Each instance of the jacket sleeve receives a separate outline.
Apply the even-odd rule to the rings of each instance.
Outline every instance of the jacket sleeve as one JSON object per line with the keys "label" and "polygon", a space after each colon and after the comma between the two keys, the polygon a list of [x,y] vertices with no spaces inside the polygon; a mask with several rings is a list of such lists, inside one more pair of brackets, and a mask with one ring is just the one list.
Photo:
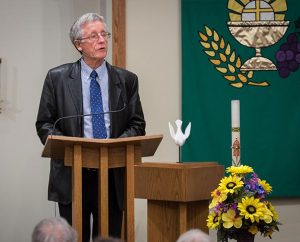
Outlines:
{"label": "jacket sleeve", "polygon": [[54,127],[55,121],[57,120],[58,114],[57,116],[56,102],[55,93],[53,85],[53,82],[51,78],[51,72],[49,71],[45,79],[42,91],[37,117],[36,124],[35,122],[37,134],[44,145],[47,139],[48,135],[52,134],[55,135],[62,135],[62,132],[56,127]]}

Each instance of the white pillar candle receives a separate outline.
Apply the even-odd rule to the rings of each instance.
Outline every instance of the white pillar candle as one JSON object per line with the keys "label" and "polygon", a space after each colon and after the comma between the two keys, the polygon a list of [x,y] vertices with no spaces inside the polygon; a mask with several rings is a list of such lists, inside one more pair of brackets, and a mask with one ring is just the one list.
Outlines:
{"label": "white pillar candle", "polygon": [[231,114],[232,134],[232,147],[231,145],[232,153],[232,165],[234,166],[238,166],[241,164],[240,157],[241,148],[240,143],[240,101],[238,100],[232,100],[231,103]]}
{"label": "white pillar candle", "polygon": [[240,101],[238,100],[232,100],[231,103],[231,110],[232,110],[231,114],[232,128],[236,127],[240,127]]}

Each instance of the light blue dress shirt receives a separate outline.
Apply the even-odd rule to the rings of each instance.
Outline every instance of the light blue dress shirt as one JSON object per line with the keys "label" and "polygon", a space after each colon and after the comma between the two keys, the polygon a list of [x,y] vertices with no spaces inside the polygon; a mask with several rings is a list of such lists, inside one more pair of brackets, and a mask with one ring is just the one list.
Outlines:
{"label": "light blue dress shirt", "polygon": [[[90,99],[90,84],[91,80],[90,75],[93,70],[85,63],[83,59],[81,59],[81,73],[82,85],[83,107],[83,114],[91,114]],[[101,87],[103,107],[104,112],[109,112],[109,104],[108,81],[108,74],[105,60],[102,65],[95,70],[98,74],[97,81]],[[89,138],[93,138],[92,120],[92,116],[84,116],[84,137]],[[105,114],[104,116],[106,129],[107,133],[107,138],[111,137],[110,136],[110,114]]]}

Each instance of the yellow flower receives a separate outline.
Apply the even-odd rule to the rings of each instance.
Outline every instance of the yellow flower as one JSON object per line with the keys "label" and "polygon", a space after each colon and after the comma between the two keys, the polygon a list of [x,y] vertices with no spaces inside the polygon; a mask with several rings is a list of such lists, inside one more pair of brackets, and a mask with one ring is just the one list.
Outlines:
{"label": "yellow flower", "polygon": [[211,197],[213,198],[217,196],[218,189],[216,189],[211,192]]}
{"label": "yellow flower", "polygon": [[235,176],[228,176],[230,177],[226,177],[222,178],[222,179],[219,185],[219,189],[223,192],[227,194],[228,193],[229,193],[233,194],[237,188],[243,187],[243,181],[241,181],[241,177]]}
{"label": "yellow flower", "polygon": [[209,206],[209,208],[213,208],[214,207],[220,202],[222,202],[226,200],[227,198],[227,194],[217,189],[216,189],[211,193],[211,197],[213,197],[213,198]]}
{"label": "yellow flower", "polygon": [[271,203],[272,202],[266,202],[267,207],[271,212],[273,215],[273,220],[277,222],[279,220],[279,216],[274,207]]}
{"label": "yellow flower", "polygon": [[269,183],[268,183],[264,180],[258,179],[258,182],[263,188],[266,192],[268,195],[272,190],[272,188]]}
{"label": "yellow flower", "polygon": [[234,210],[233,209],[229,209],[227,212],[222,214],[223,226],[228,229],[232,227],[233,225],[236,228],[241,228],[242,224],[242,218],[240,216],[236,216],[236,214]]}
{"label": "yellow flower", "polygon": [[208,228],[213,229],[217,228],[219,225],[220,220],[220,216],[214,212],[212,212],[208,215],[207,224]]}
{"label": "yellow flower", "polygon": [[273,213],[266,207],[268,206],[265,206],[265,213],[263,219],[267,224],[268,222],[268,224],[272,222],[273,218],[272,220]]}
{"label": "yellow flower", "polygon": [[251,166],[242,165],[240,166],[232,166],[227,168],[226,171],[228,173],[232,173],[230,174],[235,175],[246,174],[251,173],[253,172],[253,168],[249,167]]}
{"label": "yellow flower", "polygon": [[248,231],[252,234],[255,235],[257,234],[258,230],[257,226],[255,225],[251,225]]}
{"label": "yellow flower", "polygon": [[264,218],[265,209],[265,205],[258,199],[256,199],[253,197],[244,197],[246,198],[242,198],[242,202],[240,203],[238,203],[238,208],[240,211],[240,215],[245,217],[245,219],[250,219],[253,224],[254,221],[259,222],[259,220]]}

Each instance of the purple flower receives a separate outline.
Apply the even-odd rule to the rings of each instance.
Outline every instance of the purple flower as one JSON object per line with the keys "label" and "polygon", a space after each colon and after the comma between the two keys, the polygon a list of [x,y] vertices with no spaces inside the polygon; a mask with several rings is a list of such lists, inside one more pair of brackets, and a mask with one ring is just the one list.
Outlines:
{"label": "purple flower", "polygon": [[231,209],[235,211],[237,215],[238,212],[237,205],[237,203],[232,203],[229,205],[229,209]]}
{"label": "purple flower", "polygon": [[254,173],[250,176],[252,177],[247,181],[245,183],[244,187],[246,191],[254,192],[257,191],[258,180],[258,176]]}
{"label": "purple flower", "polygon": [[217,215],[220,211],[221,213],[224,209],[224,204],[219,202],[214,208],[213,210]]}

